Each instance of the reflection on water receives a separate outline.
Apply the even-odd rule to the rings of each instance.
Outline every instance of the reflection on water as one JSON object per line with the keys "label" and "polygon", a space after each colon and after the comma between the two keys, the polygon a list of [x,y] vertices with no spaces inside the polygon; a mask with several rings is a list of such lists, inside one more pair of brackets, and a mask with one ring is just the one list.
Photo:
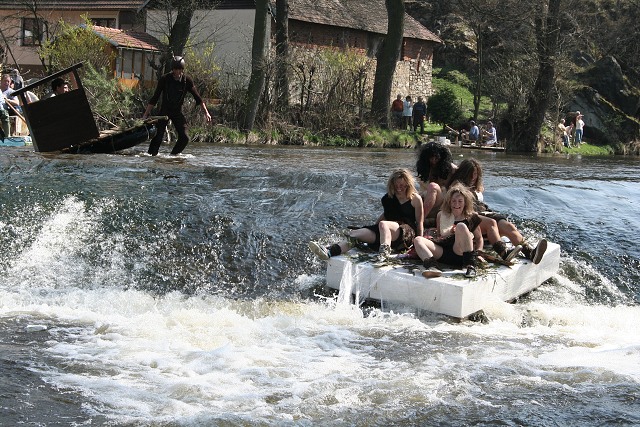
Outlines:
{"label": "reflection on water", "polygon": [[632,399],[639,379],[640,255],[634,232],[640,228],[638,159],[510,156],[495,153],[455,152],[454,160],[476,155],[485,165],[486,200],[494,209],[508,214],[529,239],[545,236],[563,247],[560,274],[516,304],[497,303],[487,309],[489,323],[454,323],[441,316],[396,307],[393,311],[340,304],[323,286],[323,265],[307,251],[308,239],[334,240],[345,226],[367,224],[376,219],[390,169],[415,166],[413,150],[374,151],[272,147],[190,146],[185,157],[147,157],[142,147],[120,155],[43,155],[12,147],[0,155],[0,249],[5,255],[0,261],[0,341],[2,369],[14,375],[0,386],[0,404],[5,422],[55,422],[56,418],[95,425],[316,425],[396,425],[498,423],[540,425],[608,422],[638,424],[638,402]]}

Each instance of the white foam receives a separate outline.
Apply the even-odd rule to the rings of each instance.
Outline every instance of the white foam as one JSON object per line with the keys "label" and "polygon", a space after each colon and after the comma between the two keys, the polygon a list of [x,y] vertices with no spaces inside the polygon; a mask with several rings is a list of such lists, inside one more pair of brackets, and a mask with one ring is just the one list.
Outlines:
{"label": "white foam", "polygon": [[[110,286],[98,286],[103,277],[87,276],[87,265],[68,265],[83,245],[84,237],[94,231],[93,212],[85,213],[86,206],[74,199],[68,199],[43,227],[30,249],[17,258],[0,284],[0,318],[27,318],[26,324],[46,326],[32,337],[44,336],[45,352],[60,363],[38,364],[43,379],[63,389],[72,388],[87,397],[84,407],[120,423],[212,425],[211,414],[230,414],[234,421],[274,424],[304,419],[322,420],[326,413],[360,412],[388,414],[431,403],[491,405],[475,379],[488,376],[496,383],[509,380],[538,386],[562,370],[564,383],[574,387],[588,386],[602,375],[640,381],[639,307],[633,306],[595,306],[585,303],[580,285],[559,280],[537,298],[537,290],[528,301],[513,305],[496,302],[489,312],[490,323],[452,323],[441,317],[426,317],[362,308],[345,300],[295,301],[238,301],[212,296],[185,296],[176,292],[158,298],[146,292],[120,287],[115,279]],[[302,276],[296,280],[299,290],[311,288],[315,278]],[[114,250],[113,270],[94,274],[117,274],[121,252]],[[583,372],[593,373],[595,380],[583,380]],[[40,262],[30,267],[35,256]]]}

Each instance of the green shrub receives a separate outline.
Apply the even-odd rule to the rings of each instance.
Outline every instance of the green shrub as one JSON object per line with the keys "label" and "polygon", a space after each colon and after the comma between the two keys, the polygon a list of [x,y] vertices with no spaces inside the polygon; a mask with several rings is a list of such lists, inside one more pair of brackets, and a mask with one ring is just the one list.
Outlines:
{"label": "green shrub", "polygon": [[42,58],[44,62],[51,64],[48,71],[50,73],[64,69],[81,62],[85,65],[91,65],[95,70],[99,70],[109,67],[112,61],[115,57],[115,53],[109,48],[109,43],[92,30],[93,26],[91,22],[86,15],[82,15],[84,22],[81,26],[72,25],[67,23],[63,20],[59,21],[59,29],[55,37],[44,42],[38,50],[38,55]]}
{"label": "green shrub", "polygon": [[432,120],[442,124],[455,123],[459,121],[462,117],[462,112],[459,101],[451,88],[447,86],[442,88],[434,95],[429,98],[428,103],[428,110]]}

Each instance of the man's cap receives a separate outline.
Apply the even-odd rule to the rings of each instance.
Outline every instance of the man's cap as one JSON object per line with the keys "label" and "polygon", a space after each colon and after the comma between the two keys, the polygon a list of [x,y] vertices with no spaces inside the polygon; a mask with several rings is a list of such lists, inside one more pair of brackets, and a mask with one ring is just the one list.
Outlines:
{"label": "man's cap", "polygon": [[171,68],[174,69],[184,69],[185,67],[185,62],[183,57],[181,56],[174,56],[172,60]]}

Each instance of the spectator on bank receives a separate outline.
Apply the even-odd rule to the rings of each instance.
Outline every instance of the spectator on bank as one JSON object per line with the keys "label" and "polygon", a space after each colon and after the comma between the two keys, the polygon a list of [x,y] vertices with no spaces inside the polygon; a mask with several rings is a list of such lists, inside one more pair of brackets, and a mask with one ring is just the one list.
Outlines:
{"label": "spectator on bank", "polygon": [[484,145],[491,146],[497,145],[497,133],[495,128],[493,125],[492,121],[488,121],[487,123],[487,127],[482,133],[483,138],[484,142]]}
{"label": "spectator on bank", "polygon": [[574,143],[578,146],[583,143],[582,142],[584,126],[584,121],[581,119],[584,117],[582,114],[578,114],[576,117],[575,132],[575,136]]}
{"label": "spectator on bank", "polygon": [[424,135],[424,122],[426,117],[427,111],[427,107],[421,96],[418,96],[418,100],[413,106],[413,127],[416,132],[419,125],[420,128],[420,133]]}
{"label": "spectator on bank", "polygon": [[398,129],[402,127],[404,106],[401,94],[398,94],[396,99],[392,103],[391,107],[391,111],[393,123],[393,127],[398,128]]}
{"label": "spectator on bank", "polygon": [[410,131],[414,131],[412,122],[413,110],[413,104],[411,96],[408,95],[403,103],[403,128],[405,131],[408,125]]}

